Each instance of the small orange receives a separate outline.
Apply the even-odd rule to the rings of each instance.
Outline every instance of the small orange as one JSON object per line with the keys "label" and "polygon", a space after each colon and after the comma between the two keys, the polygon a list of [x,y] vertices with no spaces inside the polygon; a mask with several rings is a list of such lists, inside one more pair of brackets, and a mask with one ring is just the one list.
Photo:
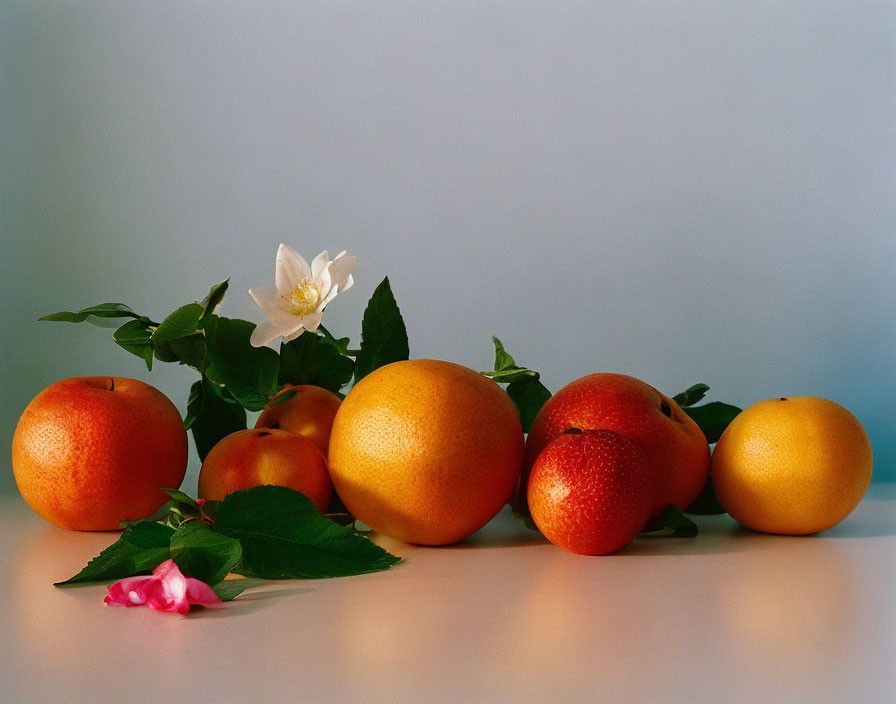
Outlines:
{"label": "small orange", "polygon": [[490,521],[508,500],[519,476],[523,455],[523,434],[518,414],[510,398],[495,382],[468,368],[446,361],[419,359],[388,364],[367,375],[348,393],[334,420],[329,449],[330,469],[336,491],[352,514],[377,531],[406,542],[433,545],[453,543],[467,537]]}
{"label": "small orange", "polygon": [[[321,387],[310,385],[287,385],[274,397],[261,413],[256,422],[255,428],[274,428],[304,435],[313,441],[325,456],[328,456],[329,439],[333,421],[342,400],[333,393]],[[294,392],[294,397],[277,404],[278,397],[289,392]]]}
{"label": "small orange", "polygon": [[332,496],[332,487],[326,460],[316,445],[307,437],[283,430],[262,428],[237,431],[222,438],[210,451],[203,462],[198,479],[198,496],[206,499],[221,500],[229,493],[261,485],[273,485],[284,486],[300,492],[310,498],[320,514],[326,511]]}
{"label": "small orange", "polygon": [[854,415],[837,403],[818,397],[784,397],[758,402],[737,415],[720,438],[712,456],[711,475],[718,499],[728,513],[745,526],[763,532],[798,535],[823,531],[842,521],[860,502],[870,483],[872,468],[872,448],[866,432]]}
{"label": "small orange", "polygon": [[635,440],[610,430],[587,430],[571,429],[550,442],[535,460],[527,486],[528,505],[534,522],[548,540],[570,552],[585,555],[601,555],[619,550],[633,541],[648,521],[657,487],[657,479],[645,448]]}

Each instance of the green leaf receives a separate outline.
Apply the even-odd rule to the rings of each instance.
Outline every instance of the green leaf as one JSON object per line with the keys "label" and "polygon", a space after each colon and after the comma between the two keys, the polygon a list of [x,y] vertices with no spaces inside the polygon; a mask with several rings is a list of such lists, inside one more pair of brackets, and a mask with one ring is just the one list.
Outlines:
{"label": "green leaf", "polygon": [[171,528],[152,521],[139,521],[129,526],[122,534],[118,540],[95,557],[78,574],[63,582],[56,583],[56,587],[82,583],[104,581],[112,581],[142,573],[148,573],[170,556],[170,539],[174,532]]}
{"label": "green leaf", "polygon": [[332,345],[343,355],[348,355],[348,346],[351,340],[347,337],[336,339],[323,325],[319,325],[318,330],[326,341]]}
{"label": "green leaf", "polygon": [[294,490],[277,486],[262,486],[231,493],[222,500],[217,511],[215,530],[239,540],[243,551],[242,559],[232,571],[246,576],[270,579],[299,578],[319,578],[355,575],[386,569],[400,560],[362,536],[320,515],[306,496]]}
{"label": "green leaf", "polygon": [[91,317],[100,318],[119,318],[124,317],[141,318],[128,306],[121,303],[104,303],[82,309],[77,312],[69,312],[65,311],[52,314],[39,318],[40,321],[57,321],[79,323],[84,321]]}
{"label": "green leaf", "polygon": [[206,347],[204,334],[198,332],[176,339],[154,343],[153,349],[155,358],[165,363],[179,363],[193,368],[201,372],[205,369],[205,357]]}
{"label": "green leaf", "polygon": [[205,336],[199,327],[201,317],[204,313],[203,305],[196,303],[189,303],[179,308],[165,318],[153,333],[151,338],[156,359],[165,362],[177,362],[202,371],[204,367],[206,348]]}
{"label": "green leaf", "polygon": [[506,390],[517,409],[520,417],[524,433],[528,433],[538,413],[551,396],[551,392],[544,386],[536,376],[514,381],[507,385]]}
{"label": "green leaf", "polygon": [[513,358],[505,349],[502,343],[496,336],[492,336],[495,349],[494,371],[483,371],[479,373],[492,377],[495,382],[508,384],[506,390],[516,407],[520,417],[524,432],[528,433],[537,414],[546,401],[551,397],[551,393],[540,381],[540,376],[538,372],[518,366]]}
{"label": "green leaf", "polygon": [[279,392],[274,398],[270,400],[266,408],[270,409],[279,405],[295,397],[298,392],[296,389],[289,389]]}
{"label": "green leaf", "polygon": [[358,381],[368,374],[380,367],[393,362],[407,360],[409,356],[408,338],[406,328],[390,286],[387,276],[375,290],[368,303],[363,316],[360,350],[356,358],[355,373],[355,380]]}
{"label": "green leaf", "polygon": [[200,317],[200,326],[209,316],[215,312],[215,308],[221,303],[229,285],[229,279],[213,286],[210,291],[201,304],[203,311]]}
{"label": "green leaf", "polygon": [[152,343],[160,343],[178,339],[193,334],[197,332],[199,320],[204,311],[203,307],[197,303],[189,303],[179,308],[165,318],[152,335]]}
{"label": "green leaf", "polygon": [[244,320],[232,319],[211,315],[205,322],[207,353],[210,363],[207,369],[208,377],[225,386],[233,397],[247,410],[260,412],[278,389],[279,355],[269,347],[253,347],[250,342],[251,335],[256,325]]}
{"label": "green leaf", "polygon": [[151,371],[153,360],[153,347],[150,341],[151,333],[149,323],[143,318],[129,321],[117,329],[113,334],[113,340],[125,350],[142,358],[147,365],[147,369]]}
{"label": "green leaf", "polygon": [[696,515],[715,515],[727,513],[719,501],[715,493],[711,477],[709,477],[702,491],[690,506],[685,509],[685,513]]}
{"label": "green leaf", "polygon": [[672,398],[679,406],[683,408],[694,405],[704,398],[710,387],[703,383],[699,383],[690,387],[683,392],[672,397]]}
{"label": "green leaf", "polygon": [[199,505],[197,501],[185,493],[179,490],[167,488],[160,489],[169,496],[174,501],[199,509]]}
{"label": "green leaf", "polygon": [[481,372],[483,375],[491,377],[495,382],[503,384],[524,381],[531,378],[537,379],[540,377],[539,373],[531,370],[517,368],[498,371],[485,371]]}
{"label": "green leaf", "polygon": [[492,336],[493,343],[495,348],[495,358],[494,371],[518,370],[519,368],[516,364],[514,359],[505,349],[502,342],[496,336]]}
{"label": "green leaf", "polygon": [[519,511],[514,510],[513,513],[514,517],[519,521],[522,522],[525,527],[536,532],[540,532],[540,530],[532,517],[526,513]]}
{"label": "green leaf", "polygon": [[211,587],[212,589],[223,602],[227,602],[232,600],[248,589],[268,584],[267,580],[259,579],[239,578],[223,581]]}
{"label": "green leaf", "polygon": [[204,376],[192,385],[187,407],[187,415],[184,421],[185,427],[191,431],[199,458],[203,460],[214,445],[227,435],[247,428],[246,410],[233,398],[228,389],[218,386]]}
{"label": "green leaf", "polygon": [[712,402],[701,406],[683,408],[684,412],[696,422],[703,432],[710,444],[717,442],[728,425],[742,410],[738,407],[720,402]]}
{"label": "green leaf", "polygon": [[187,405],[187,413],[183,421],[186,430],[190,430],[200,415],[202,405],[203,391],[203,385],[202,380],[193,383],[191,387]]}
{"label": "green leaf", "polygon": [[649,533],[656,533],[661,532],[668,537],[685,538],[694,538],[698,533],[698,529],[696,524],[688,518],[678,509],[670,504],[657,519],[657,528]]}
{"label": "green leaf", "polygon": [[214,523],[218,515],[218,505],[222,502],[209,499],[201,506],[200,510],[205,517],[213,523]]}
{"label": "green leaf", "polygon": [[204,504],[201,507],[201,514],[211,521],[214,522],[216,518],[217,511],[220,501],[214,500],[206,500]]}
{"label": "green leaf", "polygon": [[211,526],[200,522],[191,522],[179,526],[170,539],[171,556],[184,574],[195,578],[212,585],[221,581],[238,562],[242,553],[239,541],[213,530]]}
{"label": "green leaf", "polygon": [[319,335],[306,332],[290,342],[281,344],[280,353],[279,385],[290,384],[294,385],[307,384],[319,386],[337,394],[351,379],[355,368],[352,360],[340,353],[336,347]]}

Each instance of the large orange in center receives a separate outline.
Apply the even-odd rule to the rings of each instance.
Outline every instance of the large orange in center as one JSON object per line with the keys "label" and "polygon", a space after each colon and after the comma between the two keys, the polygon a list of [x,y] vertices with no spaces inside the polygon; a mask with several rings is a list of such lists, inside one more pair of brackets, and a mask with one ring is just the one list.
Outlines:
{"label": "large orange in center", "polygon": [[336,491],[352,514],[375,530],[406,542],[435,546],[456,542],[475,532],[493,518],[510,497],[521,468],[524,443],[519,416],[510,398],[495,382],[469,369],[450,362],[423,359],[391,363],[365,376],[347,395],[334,419],[329,448],[330,469]]}

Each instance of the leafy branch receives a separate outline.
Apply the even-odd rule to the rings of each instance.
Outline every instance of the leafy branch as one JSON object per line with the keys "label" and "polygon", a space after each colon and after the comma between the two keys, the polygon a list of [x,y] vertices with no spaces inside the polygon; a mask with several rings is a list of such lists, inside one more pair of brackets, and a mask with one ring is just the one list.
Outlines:
{"label": "leafy branch", "polygon": [[[172,498],[166,515],[157,521],[143,520],[129,524],[119,539],[95,557],[76,575],[55,585],[62,587],[82,584],[112,581],[149,572],[167,559],[173,559],[184,575],[202,580],[214,588],[222,600],[230,600],[247,587],[264,583],[258,580],[323,578],[347,576],[385,570],[401,560],[350,528],[319,514],[310,499],[299,492],[283,487],[267,485],[230,493],[220,502],[200,502],[179,491],[165,489]],[[221,582],[230,573],[256,579]]]}
{"label": "leafy branch", "polygon": [[45,316],[39,320],[78,323],[85,322],[105,326],[111,321],[126,319],[112,334],[113,341],[127,351],[143,359],[149,371],[155,361],[185,365],[199,371],[200,378],[190,388],[184,425],[192,434],[201,460],[224,435],[246,428],[246,411],[261,411],[277,395],[277,403],[288,400],[287,394],[278,395],[284,387],[304,384],[320,386],[342,397],[346,387],[383,365],[409,358],[408,335],[388,279],[386,277],[373,292],[363,316],[359,349],[349,349],[349,337],[336,338],[323,326],[280,345],[279,352],[267,347],[255,347],[249,342],[256,324],[244,320],[227,318],[216,313],[228,289],[229,279],[213,286],[201,302],[187,303],[157,322],[122,303],[105,303],[75,311],[64,311]]}

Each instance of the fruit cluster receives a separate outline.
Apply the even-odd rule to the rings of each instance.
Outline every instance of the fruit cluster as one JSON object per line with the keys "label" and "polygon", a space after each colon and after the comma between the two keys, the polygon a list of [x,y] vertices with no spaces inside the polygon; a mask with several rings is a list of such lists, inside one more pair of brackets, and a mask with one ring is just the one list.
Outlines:
{"label": "fruit cluster", "polygon": [[[711,452],[707,436],[677,402],[638,379],[618,374],[593,374],[574,381],[546,400],[526,435],[512,398],[488,377],[448,361],[410,360],[383,365],[360,380],[345,398],[313,385],[287,385],[264,409],[253,428],[225,435],[206,455],[199,475],[199,497],[218,500],[239,489],[268,484],[285,486],[306,494],[322,514],[338,506],[375,530],[412,544],[439,545],[460,541],[488,523],[509,500],[518,512],[529,516],[550,541],[576,554],[605,554],[625,547],[641,532],[655,528],[668,507],[688,510],[711,478],[720,503],[735,519],[755,530],[788,534],[814,533],[836,525],[858,505],[871,479],[871,445],[859,421],[842,406],[813,396],[761,401],[736,416]],[[179,487],[187,465],[187,434],[175,407],[161,392],[142,382],[116,377],[65,379],[47,388],[30,403],[20,419],[13,440],[13,470],[22,495],[36,512],[58,526],[79,530],[115,530],[124,521],[148,517],[169,498],[159,487]]]}
{"label": "fruit cluster", "polygon": [[[871,481],[871,445],[858,419],[836,403],[813,397],[771,399],[741,410],[718,402],[696,406],[709,388],[701,383],[672,398],[630,375],[588,374],[551,395],[535,371],[519,366],[496,337],[494,370],[479,373],[451,362],[409,358],[408,334],[387,277],[374,290],[363,315],[359,349],[349,349],[349,337],[337,338],[320,324],[324,306],[351,286],[355,257],[322,253],[309,265],[292,247],[279,246],[273,287],[249,291],[270,320],[260,325],[217,315],[229,281],[213,286],[203,301],[185,304],[158,322],[121,303],[106,303],[41,318],[72,323],[123,320],[112,340],[152,368],[154,361],[184,364],[201,374],[192,386],[183,422],[171,401],[147,383],[116,377],[71,378],[49,386],[26,407],[13,438],[13,470],[22,495],[37,513],[56,525],[77,530],[111,530],[157,511],[182,483],[187,463],[187,428],[202,461],[198,496],[216,502],[252,487],[275,484],[304,494],[321,513],[345,513],[378,531],[412,544],[439,545],[460,541],[487,524],[509,500],[517,513],[535,523],[549,540],[575,553],[602,554],[623,548],[641,532],[684,520],[681,512],[714,505],[755,530],[790,534],[815,533],[835,525],[855,508]],[[261,411],[254,428],[248,429],[246,412]],[[266,346],[280,337],[279,352]],[[184,504],[195,513],[194,499]]]}

